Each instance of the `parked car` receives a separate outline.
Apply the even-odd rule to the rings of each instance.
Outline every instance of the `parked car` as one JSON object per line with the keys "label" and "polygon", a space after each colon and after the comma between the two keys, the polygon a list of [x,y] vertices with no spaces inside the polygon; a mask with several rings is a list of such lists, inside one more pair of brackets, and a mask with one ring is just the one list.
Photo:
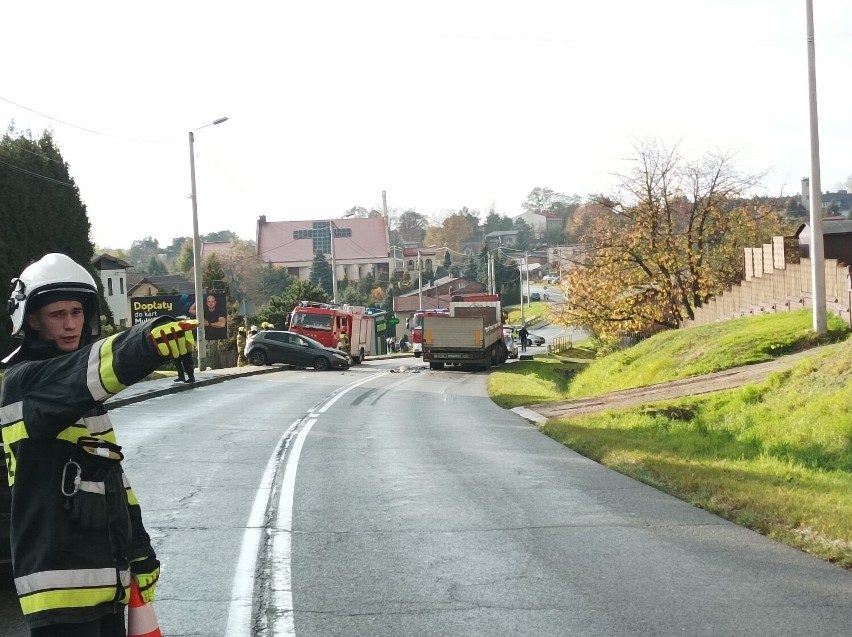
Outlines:
{"label": "parked car", "polygon": [[549,284],[553,284],[559,282],[559,277],[556,275],[548,275],[544,277],[543,278],[543,282]]}
{"label": "parked car", "polygon": [[519,350],[517,341],[513,339],[511,335],[504,335],[503,339],[505,345],[508,352],[508,358],[519,358]]}
{"label": "parked car", "polygon": [[265,330],[253,337],[246,347],[245,352],[246,357],[252,365],[263,365],[277,363],[282,363],[300,367],[312,367],[320,372],[333,368],[348,369],[352,363],[349,355],[342,351],[326,347],[317,341],[299,334],[287,331]]}
{"label": "parked car", "polygon": [[528,333],[527,344],[529,346],[541,346],[545,344],[545,338],[539,335],[531,333]]}
{"label": "parked car", "polygon": [[530,299],[532,302],[536,302],[541,301],[541,294],[537,292],[532,292],[530,295]]}

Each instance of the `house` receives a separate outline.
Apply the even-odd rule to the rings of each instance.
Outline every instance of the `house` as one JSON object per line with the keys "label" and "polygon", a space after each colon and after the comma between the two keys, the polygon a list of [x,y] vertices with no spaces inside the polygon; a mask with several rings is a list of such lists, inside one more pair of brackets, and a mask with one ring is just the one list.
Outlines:
{"label": "house", "polygon": [[130,310],[128,302],[128,276],[127,269],[134,267],[126,261],[105,253],[92,256],[90,263],[99,274],[103,286],[104,296],[114,319],[114,324],[123,327],[130,326]]}
{"label": "house", "polygon": [[[822,219],[824,259],[836,259],[843,264],[852,265],[852,221],[844,217],[828,217]],[[802,224],[794,235],[799,240],[799,250],[801,258],[809,258],[811,235],[811,228],[809,224]]]}
{"label": "house", "polygon": [[358,281],[369,273],[379,280],[389,280],[389,274],[394,262],[390,246],[387,217],[382,216],[325,220],[289,221],[267,221],[266,216],[262,214],[258,219],[256,237],[257,254],[261,261],[286,269],[290,276],[303,280],[309,279],[315,253],[321,252],[333,266],[337,280]]}
{"label": "house", "polygon": [[563,221],[560,215],[552,213],[540,211],[527,211],[513,218],[515,219],[522,219],[532,229],[535,236],[540,238],[549,232],[559,233],[562,229]]}
{"label": "house", "polygon": [[500,247],[513,247],[517,245],[518,237],[518,230],[512,230],[510,231],[494,231],[485,235],[485,241],[490,250]]}
{"label": "house", "polygon": [[183,276],[177,275],[161,275],[157,276],[147,276],[143,278],[129,289],[127,297],[153,296],[177,294],[187,294],[194,295],[195,291],[194,282],[186,280]]}
{"label": "house", "polygon": [[[836,192],[826,192],[821,194],[823,214],[829,214],[830,213],[847,216],[852,212],[852,194],[843,189]],[[806,210],[810,211],[810,182],[809,178],[802,178],[802,186],[801,201]]]}
{"label": "house", "polygon": [[221,241],[217,242],[202,242],[200,252],[202,265],[208,257],[214,254],[222,264],[230,254],[231,248],[231,241]]}
{"label": "house", "polygon": [[404,247],[402,251],[403,257],[404,269],[409,272],[409,276],[414,280],[418,275],[420,271],[426,272],[430,271],[434,273],[438,266],[443,264],[442,260],[438,260],[436,248],[433,245],[428,247]]}
{"label": "house", "polygon": [[571,244],[548,247],[547,252],[547,259],[550,265],[550,270],[560,274],[575,267],[586,260],[590,247],[583,244]]}

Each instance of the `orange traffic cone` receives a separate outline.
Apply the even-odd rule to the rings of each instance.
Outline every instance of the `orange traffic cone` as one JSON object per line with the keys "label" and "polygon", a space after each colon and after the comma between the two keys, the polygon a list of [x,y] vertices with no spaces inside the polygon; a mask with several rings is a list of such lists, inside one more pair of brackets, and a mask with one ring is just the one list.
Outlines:
{"label": "orange traffic cone", "polygon": [[131,582],[130,597],[128,613],[128,626],[127,637],[163,637],[159,627],[155,612],[152,603],[143,601],[136,581],[132,577]]}

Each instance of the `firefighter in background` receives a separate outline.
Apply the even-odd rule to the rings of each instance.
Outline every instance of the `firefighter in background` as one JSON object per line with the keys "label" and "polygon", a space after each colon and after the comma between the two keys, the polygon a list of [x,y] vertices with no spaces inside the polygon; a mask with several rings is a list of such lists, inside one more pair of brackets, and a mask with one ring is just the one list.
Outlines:
{"label": "firefighter in background", "polygon": [[350,347],[350,343],[347,331],[345,328],[341,330],[339,340],[337,344],[337,349],[345,352],[349,354]]}
{"label": "firefighter in background", "polygon": [[142,520],[141,509],[121,466],[123,456],[103,401],[185,353],[195,321],[178,321],[171,317],[159,317],[97,342],[101,330],[98,294],[93,277],[65,254],[51,253],[27,267],[14,282],[9,305],[13,337],[20,340],[20,346],[2,361],[5,368],[0,395],[0,422],[12,494],[11,545],[15,585],[31,635],[84,635],[94,637],[123,637],[131,578],[135,579],[145,602],[152,601],[161,568]]}
{"label": "firefighter in background", "polygon": [[248,335],[251,337],[256,336],[258,332],[258,329],[256,325],[251,325],[249,329]]}
{"label": "firefighter in background", "polygon": [[237,366],[242,367],[247,365],[247,360],[245,356],[245,350],[247,339],[246,334],[246,330],[244,326],[239,326],[236,338],[237,356]]}

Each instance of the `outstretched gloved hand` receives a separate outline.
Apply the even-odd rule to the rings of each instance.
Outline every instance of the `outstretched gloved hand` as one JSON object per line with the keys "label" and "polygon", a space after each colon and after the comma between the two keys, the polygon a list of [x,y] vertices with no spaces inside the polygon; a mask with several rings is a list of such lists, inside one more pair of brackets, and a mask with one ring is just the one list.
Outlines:
{"label": "outstretched gloved hand", "polygon": [[160,571],[160,563],[153,555],[145,558],[140,558],[131,562],[130,566],[132,575],[137,583],[143,602],[147,603],[154,601],[155,595],[155,587],[159,577]]}
{"label": "outstretched gloved hand", "polygon": [[151,329],[150,336],[155,346],[161,355],[165,357],[175,359],[187,353],[187,342],[194,343],[194,336],[191,330],[199,325],[197,320],[182,320],[165,323]]}

